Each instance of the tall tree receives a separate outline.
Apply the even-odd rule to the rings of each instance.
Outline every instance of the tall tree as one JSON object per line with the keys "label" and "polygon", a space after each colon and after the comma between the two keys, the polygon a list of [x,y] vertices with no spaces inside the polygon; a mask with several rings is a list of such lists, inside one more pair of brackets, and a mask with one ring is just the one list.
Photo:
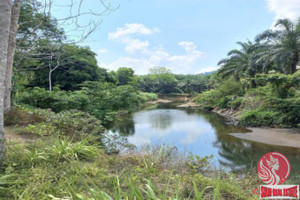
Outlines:
{"label": "tall tree", "polygon": [[4,106],[4,112],[6,113],[10,111],[11,107],[11,101],[12,81],[13,61],[15,52],[16,44],[16,38],[20,8],[20,0],[14,0],[11,13],[11,19],[9,37],[7,55],[6,71],[5,86]]}
{"label": "tall tree", "polygon": [[256,39],[257,42],[262,42],[264,46],[265,50],[261,55],[262,59],[266,60],[266,62],[272,62],[281,67],[286,73],[291,74],[295,73],[297,69],[297,65],[299,61],[300,55],[300,19],[297,24],[293,24],[289,19],[279,19],[276,24],[277,30],[268,30],[257,36]]}
{"label": "tall tree", "polygon": [[5,151],[5,147],[4,128],[3,118],[4,116],[4,103],[5,87],[6,71],[7,61],[7,57],[9,41],[10,26],[11,16],[12,3],[11,0],[1,0],[0,3],[0,159],[3,160]]}
{"label": "tall tree", "polygon": [[[12,70],[6,70],[6,68],[11,66],[13,60],[15,48],[14,43],[16,36],[15,32],[17,28],[18,19],[19,12],[20,0],[1,0],[0,3],[0,159],[4,157],[4,129],[3,125],[4,105],[4,100],[5,94],[9,95],[11,88],[11,82]],[[84,10],[83,2],[88,2],[82,0],[76,3],[73,1],[69,1],[69,4],[61,5],[57,5],[63,7],[69,7],[70,16],[66,17],[60,21],[65,24],[67,20],[73,20],[75,27],[73,30],[77,28],[77,33],[80,28],[82,30],[81,35],[80,42],[86,38],[97,28],[100,23],[97,23],[92,20],[87,24],[84,25],[80,24],[79,17],[84,15],[88,15],[101,16],[108,13],[112,10],[110,4],[103,0],[99,1],[103,9],[98,13],[94,12],[89,8],[88,11]],[[51,9],[54,4],[53,0],[44,1],[44,10],[43,14],[46,16],[51,16]],[[10,104],[7,104],[7,110],[9,110]],[[10,97],[6,97],[6,101],[9,101]],[[11,14],[13,8],[13,17]],[[47,35],[43,35],[43,36],[47,38]],[[6,91],[5,86],[8,86]],[[26,1],[30,3],[30,0]],[[10,32],[10,27],[12,29]],[[6,71],[8,73],[6,76]],[[97,9],[98,11],[101,9]]]}
{"label": "tall tree", "polygon": [[[222,66],[218,71],[217,73],[224,77],[230,76],[234,76],[235,80],[237,81],[239,80],[241,76],[250,75],[250,77],[254,77],[255,73],[258,71],[259,67],[256,63],[255,61],[255,57],[257,49],[259,49],[259,45],[257,44],[253,44],[253,43],[249,41],[247,42],[238,42],[238,43],[241,47],[241,49],[237,49],[231,50],[228,54],[229,57],[219,61],[218,65],[222,65]],[[252,86],[255,87],[255,83],[252,82]]]}

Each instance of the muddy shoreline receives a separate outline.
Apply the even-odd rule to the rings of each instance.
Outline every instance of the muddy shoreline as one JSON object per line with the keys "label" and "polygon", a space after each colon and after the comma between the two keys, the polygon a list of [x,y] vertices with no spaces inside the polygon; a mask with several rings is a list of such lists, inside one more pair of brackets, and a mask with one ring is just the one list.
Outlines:
{"label": "muddy shoreline", "polygon": [[233,133],[229,134],[231,135],[238,138],[251,141],[259,142],[267,144],[281,146],[299,148],[300,150],[300,130],[298,129],[294,129],[274,128],[246,128],[251,130],[253,132],[245,133]]}
{"label": "muddy shoreline", "polygon": [[[259,127],[255,128],[251,127],[244,127],[246,128],[252,131],[253,132],[243,133],[233,133],[229,134],[237,138],[250,141],[258,142],[266,144],[273,145],[288,147],[300,148],[300,129],[277,128]],[[233,110],[220,110],[214,109],[213,112],[215,112],[225,117],[229,124],[239,125],[238,124],[238,112],[237,112]]]}

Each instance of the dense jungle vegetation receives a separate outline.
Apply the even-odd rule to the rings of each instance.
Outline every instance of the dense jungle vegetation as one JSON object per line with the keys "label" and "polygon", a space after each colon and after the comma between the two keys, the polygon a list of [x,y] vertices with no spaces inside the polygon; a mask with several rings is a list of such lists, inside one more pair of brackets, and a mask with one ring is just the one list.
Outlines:
{"label": "dense jungle vegetation", "polygon": [[[13,109],[5,116],[6,134],[12,137],[7,140],[5,160],[1,166],[0,187],[0,199],[7,199],[198,199],[253,199],[251,188],[260,184],[258,178],[249,174],[230,173],[214,170],[209,163],[209,158],[202,158],[198,156],[184,157],[173,148],[164,146],[133,150],[124,155],[117,154],[118,150],[105,144],[105,129],[122,114],[133,112],[147,102],[156,100],[159,94],[188,94],[193,96],[202,109],[222,109],[231,110],[243,125],[293,127],[300,126],[300,92],[299,88],[300,74],[297,70],[300,48],[300,23],[294,24],[288,20],[279,20],[278,25],[281,29],[267,31],[258,35],[255,41],[239,42],[241,48],[230,51],[227,58],[220,62],[220,70],[210,74],[188,75],[173,74],[166,67],[153,67],[147,75],[136,75],[131,68],[121,67],[116,71],[109,71],[98,67],[95,53],[88,48],[80,46],[69,41],[64,32],[59,26],[55,18],[36,11],[37,1],[23,0],[21,6],[14,67]],[[117,143],[119,138],[113,138],[113,143]]]}

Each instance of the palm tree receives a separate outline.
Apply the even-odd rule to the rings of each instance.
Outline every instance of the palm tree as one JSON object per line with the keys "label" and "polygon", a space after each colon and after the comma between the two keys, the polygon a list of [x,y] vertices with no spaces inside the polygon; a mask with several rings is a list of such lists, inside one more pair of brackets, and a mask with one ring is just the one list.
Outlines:
{"label": "palm tree", "polygon": [[295,73],[297,69],[296,68],[299,61],[300,47],[300,19],[297,24],[293,24],[289,19],[282,19],[277,21],[275,27],[279,27],[281,29],[273,30],[268,30],[260,34],[256,38],[256,42],[261,42],[264,49],[259,55],[260,57],[259,62],[263,61],[265,64],[269,63],[273,63],[274,67],[280,67],[282,71],[286,73],[291,74]]}
{"label": "palm tree", "polygon": [[[255,43],[254,45],[253,43],[249,41],[244,43],[240,42],[236,43],[242,46],[240,50],[235,49],[230,51],[228,54],[228,58],[223,59],[217,64],[222,66],[218,71],[217,73],[222,76],[222,78],[229,76],[234,76],[236,81],[239,81],[240,77],[247,75],[251,76],[249,77],[254,77],[255,75],[259,70],[258,64],[256,63],[255,58],[256,53],[259,49],[260,45]],[[252,82],[252,87],[255,87],[254,82]]]}

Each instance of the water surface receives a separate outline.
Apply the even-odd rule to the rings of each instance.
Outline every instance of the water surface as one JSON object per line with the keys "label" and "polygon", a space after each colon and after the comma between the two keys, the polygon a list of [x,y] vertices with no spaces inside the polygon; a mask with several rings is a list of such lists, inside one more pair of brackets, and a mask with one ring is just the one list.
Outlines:
{"label": "water surface", "polygon": [[141,146],[147,144],[153,145],[158,144],[164,144],[176,146],[179,151],[201,156],[203,157],[213,155],[212,163],[216,168],[233,169],[249,169],[257,165],[258,160],[266,153],[274,151],[281,152],[287,156],[291,163],[293,174],[300,175],[300,149],[268,145],[256,142],[252,142],[236,138],[229,133],[246,132],[250,131],[245,128],[227,124],[225,119],[218,114],[195,111],[187,109],[180,109],[176,108],[171,104],[162,104],[155,108],[143,110],[135,113],[133,115],[124,117],[121,121],[115,123],[114,127],[110,131],[127,137],[129,142],[137,146]]}

